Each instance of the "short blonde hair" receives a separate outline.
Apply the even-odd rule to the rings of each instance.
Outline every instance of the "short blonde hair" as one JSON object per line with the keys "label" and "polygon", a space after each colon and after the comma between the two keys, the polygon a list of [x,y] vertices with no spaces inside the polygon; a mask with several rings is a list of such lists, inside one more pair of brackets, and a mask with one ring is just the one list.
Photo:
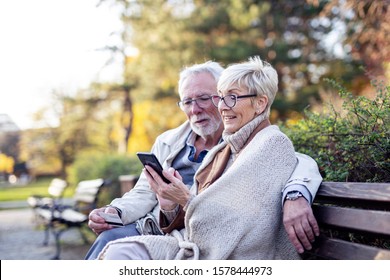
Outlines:
{"label": "short blonde hair", "polygon": [[230,65],[223,71],[217,86],[219,92],[227,92],[234,84],[241,88],[245,88],[248,90],[248,94],[255,94],[261,96],[266,95],[268,98],[268,103],[264,112],[268,118],[270,112],[270,108],[275,98],[278,88],[278,76],[276,71],[268,62],[264,61],[258,56],[249,57],[248,61]]}

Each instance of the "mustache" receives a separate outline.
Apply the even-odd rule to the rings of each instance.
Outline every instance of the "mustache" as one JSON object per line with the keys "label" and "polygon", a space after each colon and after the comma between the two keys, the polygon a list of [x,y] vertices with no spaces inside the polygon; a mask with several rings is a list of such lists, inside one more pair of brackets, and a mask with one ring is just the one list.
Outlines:
{"label": "mustache", "polygon": [[190,120],[194,122],[202,120],[207,120],[211,119],[211,117],[205,114],[201,114],[203,115],[197,115],[191,116]]}

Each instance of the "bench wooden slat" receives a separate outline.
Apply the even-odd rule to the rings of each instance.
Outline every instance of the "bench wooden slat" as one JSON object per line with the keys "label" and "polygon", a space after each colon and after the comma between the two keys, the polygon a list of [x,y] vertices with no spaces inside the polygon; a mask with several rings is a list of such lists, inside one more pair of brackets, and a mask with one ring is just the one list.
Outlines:
{"label": "bench wooden slat", "polygon": [[104,180],[102,179],[95,179],[93,180],[81,181],[78,185],[75,191],[75,193],[73,199],[76,203],[83,203],[90,204],[91,208],[90,211],[91,210],[95,207],[97,202],[98,194],[102,185],[104,184]]}
{"label": "bench wooden slat", "polygon": [[336,239],[331,239],[324,237],[320,237],[316,242],[317,244],[316,248],[312,250],[311,254],[327,259],[350,260],[390,260],[390,250],[383,249],[365,245]]}
{"label": "bench wooden slat", "polygon": [[53,197],[61,197],[63,194],[68,185],[66,181],[59,178],[54,178],[51,182],[51,183],[48,189],[48,193]]}
{"label": "bench wooden slat", "polygon": [[313,205],[313,210],[317,218],[318,222],[326,224],[343,228],[351,229],[373,233],[379,234],[390,235],[390,212],[362,209],[346,208],[341,207],[329,206]]}
{"label": "bench wooden slat", "polygon": [[45,197],[40,195],[33,195],[27,198],[27,201],[30,207],[35,208],[43,207],[53,205],[54,202],[61,199],[64,193],[64,192],[68,185],[66,181],[59,178],[54,178],[51,182],[48,188],[48,194],[50,195],[49,197]]}
{"label": "bench wooden slat", "polygon": [[361,183],[339,182],[322,182],[321,187],[317,192],[317,196],[329,197],[334,198],[342,198],[357,199],[373,201],[384,202],[390,202],[390,184],[386,183]]}
{"label": "bench wooden slat", "polygon": [[338,259],[347,260],[390,259],[390,250],[388,247],[390,240],[390,183],[370,183],[348,182],[322,182],[313,202],[313,211],[321,230],[321,237],[317,238],[312,250],[306,251],[302,258],[306,259]]}

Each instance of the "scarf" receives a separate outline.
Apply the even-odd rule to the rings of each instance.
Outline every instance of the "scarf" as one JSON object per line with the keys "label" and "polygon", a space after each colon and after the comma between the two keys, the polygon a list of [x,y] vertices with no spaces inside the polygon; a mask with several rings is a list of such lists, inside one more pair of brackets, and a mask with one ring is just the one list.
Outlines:
{"label": "scarf", "polygon": [[240,151],[246,147],[246,146],[260,130],[270,125],[269,121],[263,113],[249,122],[236,132],[234,133],[223,132],[223,140],[227,143],[226,147],[220,150],[216,155],[214,160],[210,162],[207,166],[197,174],[195,179],[198,185],[198,193],[200,193],[207,188],[224,173],[227,167],[232,155],[233,155],[233,159],[236,159]]}

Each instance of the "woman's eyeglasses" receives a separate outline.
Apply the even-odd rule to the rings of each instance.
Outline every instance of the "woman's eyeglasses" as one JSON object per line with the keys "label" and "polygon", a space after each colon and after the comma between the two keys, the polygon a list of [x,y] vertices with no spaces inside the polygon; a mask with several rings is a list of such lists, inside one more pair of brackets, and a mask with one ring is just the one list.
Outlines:
{"label": "woman's eyeglasses", "polygon": [[221,102],[223,101],[227,107],[231,108],[235,107],[238,99],[245,98],[253,97],[257,96],[256,94],[244,95],[242,95],[238,96],[234,94],[230,94],[223,97],[217,95],[213,95],[211,100],[215,107],[218,107]]}

